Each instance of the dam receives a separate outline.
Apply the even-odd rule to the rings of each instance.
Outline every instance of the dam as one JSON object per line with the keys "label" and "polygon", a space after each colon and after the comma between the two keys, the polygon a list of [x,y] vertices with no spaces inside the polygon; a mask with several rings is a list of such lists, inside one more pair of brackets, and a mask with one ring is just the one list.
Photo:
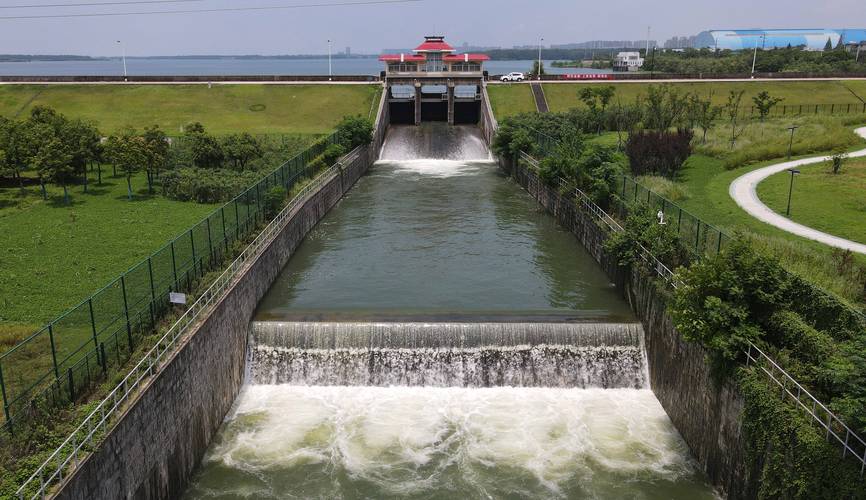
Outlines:
{"label": "dam", "polygon": [[713,490],[650,388],[643,326],[590,254],[494,163],[478,128],[426,122],[420,126],[390,126],[379,160],[303,240],[261,301],[248,327],[245,379],[239,395],[183,495],[189,498],[716,498]]}

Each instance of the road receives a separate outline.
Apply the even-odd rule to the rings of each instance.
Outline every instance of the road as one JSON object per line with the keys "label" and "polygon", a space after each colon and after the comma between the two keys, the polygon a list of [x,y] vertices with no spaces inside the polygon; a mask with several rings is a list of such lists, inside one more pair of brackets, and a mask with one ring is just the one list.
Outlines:
{"label": "road", "polygon": [[[757,169],[734,180],[730,185],[729,194],[739,206],[752,216],[764,222],[780,229],[799,236],[835,247],[852,251],[857,253],[866,254],[866,245],[828,234],[795,222],[775,212],[766,206],[758,197],[756,189],[759,183],[770,176],[788,169],[829,161],[830,156],[823,156],[789,161]],[[851,157],[866,157],[866,149],[847,154]],[[854,131],[866,140],[866,126]]]}

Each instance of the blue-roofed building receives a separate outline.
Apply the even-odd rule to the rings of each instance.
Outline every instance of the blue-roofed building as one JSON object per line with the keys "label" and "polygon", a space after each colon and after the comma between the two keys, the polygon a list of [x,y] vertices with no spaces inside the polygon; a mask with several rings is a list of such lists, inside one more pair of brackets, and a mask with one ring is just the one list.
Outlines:
{"label": "blue-roofed building", "polygon": [[700,33],[697,37],[695,44],[695,48],[710,48],[720,50],[738,50],[758,48],[766,49],[803,46],[808,50],[823,51],[829,39],[833,47],[837,46],[841,40],[843,45],[859,45],[866,44],[866,29],[822,29],[758,29],[736,30],[713,30]]}

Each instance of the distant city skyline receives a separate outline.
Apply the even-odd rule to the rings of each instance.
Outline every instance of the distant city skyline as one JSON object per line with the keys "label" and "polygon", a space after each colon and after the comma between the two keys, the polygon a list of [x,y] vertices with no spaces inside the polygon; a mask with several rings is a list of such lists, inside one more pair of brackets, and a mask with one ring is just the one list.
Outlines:
{"label": "distant city skyline", "polygon": [[[0,5],[0,52],[10,54],[69,54],[95,56],[115,56],[121,52],[120,40],[128,56],[187,55],[235,55],[326,54],[328,39],[332,40],[335,54],[350,46],[352,54],[376,54],[389,47],[414,47],[424,34],[443,34],[455,45],[511,48],[515,46],[537,47],[542,37],[544,47],[610,40],[637,41],[647,39],[647,25],[652,25],[649,38],[661,45],[675,37],[692,37],[705,30],[761,28],[839,28],[866,17],[866,3],[861,0],[834,0],[831,5],[803,0],[748,2],[744,0],[728,0],[722,10],[715,4],[677,0],[654,3],[651,10],[640,0],[615,0],[603,3],[579,4],[571,0],[478,0],[470,2],[456,0],[420,1],[406,3],[354,5],[268,10],[125,16],[126,12],[236,8],[240,5],[232,0],[202,0],[179,6],[118,5],[39,8],[11,8]],[[246,0],[242,8],[302,6],[303,0]],[[113,14],[109,17],[75,17],[44,19],[8,19],[34,15],[87,15],[96,13]],[[59,4],[73,0],[28,0],[27,5]],[[316,3],[353,3],[361,0],[322,0]]]}

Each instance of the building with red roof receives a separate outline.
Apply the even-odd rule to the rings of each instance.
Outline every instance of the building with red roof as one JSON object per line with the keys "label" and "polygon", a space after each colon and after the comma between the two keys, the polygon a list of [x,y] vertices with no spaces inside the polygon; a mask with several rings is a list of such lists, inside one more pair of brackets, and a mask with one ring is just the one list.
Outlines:
{"label": "building with red roof", "polygon": [[386,63],[386,74],[415,73],[481,73],[483,62],[489,60],[489,56],[482,54],[457,54],[455,49],[445,41],[443,36],[426,36],[424,41],[410,53],[380,55],[379,60]]}

